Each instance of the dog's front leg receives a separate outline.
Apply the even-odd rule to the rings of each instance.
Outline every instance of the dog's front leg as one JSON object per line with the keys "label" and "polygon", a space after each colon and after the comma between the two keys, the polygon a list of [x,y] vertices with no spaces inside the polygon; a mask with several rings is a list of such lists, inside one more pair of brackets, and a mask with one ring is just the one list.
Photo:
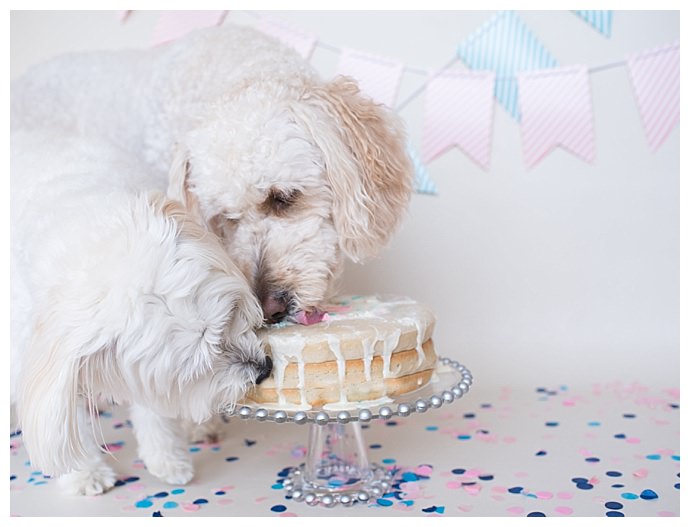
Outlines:
{"label": "dog's front leg", "polygon": [[97,426],[88,415],[84,406],[80,404],[76,408],[76,417],[78,425],[78,431],[84,449],[82,467],[60,476],[58,483],[66,493],[76,495],[98,495],[113,487],[117,478],[112,468],[102,459],[103,453],[96,440]]}
{"label": "dog's front leg", "polygon": [[149,409],[136,404],[131,406],[131,418],[133,425],[133,430],[138,443],[139,455],[150,473],[168,483],[177,485],[189,483],[193,476],[193,465],[185,440],[185,435],[177,420],[160,416]]}

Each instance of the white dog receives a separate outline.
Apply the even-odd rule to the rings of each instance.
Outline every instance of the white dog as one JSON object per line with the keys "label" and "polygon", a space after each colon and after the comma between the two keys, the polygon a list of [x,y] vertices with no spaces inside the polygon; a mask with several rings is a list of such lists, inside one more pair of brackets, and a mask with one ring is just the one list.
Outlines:
{"label": "white dog", "polygon": [[168,193],[221,237],[226,249],[256,292],[268,322],[288,316],[318,321],[318,306],[336,291],[345,256],[357,262],[375,254],[389,239],[401,219],[411,195],[413,172],[402,127],[393,113],[359,94],[356,83],[347,77],[324,83],[297,53],[253,29],[229,25],[196,31],[178,41],[152,49],[67,55],[37,67],[13,86],[12,129],[48,124],[102,138],[141,158],[151,170],[151,187],[166,190],[161,179],[169,174]]}
{"label": "white dog", "polygon": [[129,163],[127,153],[94,139],[71,136],[61,129],[39,129],[12,132],[11,182],[12,400],[16,402],[23,438],[33,465],[52,475],[59,475],[71,494],[98,494],[112,486],[117,478],[100,451],[95,406],[100,397],[119,403],[133,403],[131,415],[140,455],[150,472],[171,484],[184,484],[193,477],[193,467],[178,418],[201,422],[237,401],[249,384],[263,380],[271,368],[254,331],[262,322],[262,311],[242,273],[232,263],[217,237],[192,219],[181,204],[151,190],[151,177],[138,162]]}

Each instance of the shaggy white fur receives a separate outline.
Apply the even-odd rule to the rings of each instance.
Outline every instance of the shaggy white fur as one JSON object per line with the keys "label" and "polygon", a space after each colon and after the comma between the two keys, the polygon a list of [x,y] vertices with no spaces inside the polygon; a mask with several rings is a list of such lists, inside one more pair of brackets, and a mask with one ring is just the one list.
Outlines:
{"label": "shaggy white fur", "polygon": [[50,125],[106,140],[139,157],[150,169],[150,188],[165,189],[217,233],[261,300],[265,318],[274,321],[288,315],[311,312],[336,291],[345,256],[357,262],[376,253],[388,241],[404,213],[411,194],[413,173],[401,124],[391,112],[359,94],[356,83],[347,77],[324,83],[300,55],[252,29],[227,25],[197,31],[179,40],[153,49],[68,55],[36,67],[12,87],[12,129]]}
{"label": "shaggy white fur", "polygon": [[12,401],[16,403],[23,438],[33,465],[50,475],[64,475],[60,480],[72,494],[98,494],[115,484],[115,472],[103,461],[95,417],[97,400],[104,399],[118,403],[133,403],[132,418],[141,456],[150,472],[172,484],[186,483],[194,474],[179,419],[202,422],[238,400],[248,385],[264,378],[271,368],[254,331],[262,322],[261,309],[242,273],[232,263],[217,237],[192,220],[181,204],[149,189],[151,178],[138,162],[129,162],[125,152],[97,140],[73,136],[58,128],[13,132],[11,140],[11,273]]}

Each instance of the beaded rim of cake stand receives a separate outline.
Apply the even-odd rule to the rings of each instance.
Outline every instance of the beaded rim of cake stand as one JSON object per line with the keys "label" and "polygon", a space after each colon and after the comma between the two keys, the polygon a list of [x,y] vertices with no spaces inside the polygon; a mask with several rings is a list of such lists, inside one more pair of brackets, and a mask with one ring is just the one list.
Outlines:
{"label": "beaded rim of cake stand", "polygon": [[[382,405],[374,412],[368,408],[331,411],[321,410],[297,411],[293,413],[279,409],[272,409],[242,405],[227,412],[228,416],[238,416],[242,419],[252,419],[280,423],[290,422],[300,425],[314,423],[318,425],[324,425],[336,423],[345,424],[352,422],[367,423],[374,419],[381,419],[385,420],[395,417],[407,417],[413,413],[423,413],[432,408],[438,408],[445,404],[449,404],[463,397],[469,390],[473,382],[473,378],[471,372],[457,361],[444,357],[439,357],[440,364],[451,368],[459,373],[461,377],[461,381],[436,394],[426,397],[421,397],[413,402],[402,402],[395,405]],[[405,395],[413,396],[414,392]]]}

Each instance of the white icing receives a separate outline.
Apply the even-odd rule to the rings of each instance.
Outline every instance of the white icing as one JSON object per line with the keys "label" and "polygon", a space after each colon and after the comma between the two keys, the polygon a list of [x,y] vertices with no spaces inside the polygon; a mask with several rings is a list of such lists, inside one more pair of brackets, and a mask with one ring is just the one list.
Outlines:
{"label": "white icing", "polygon": [[383,378],[389,378],[391,374],[390,368],[391,356],[393,352],[398,345],[400,338],[402,334],[400,329],[395,328],[389,335],[384,336],[383,340],[383,349],[382,353],[383,363],[383,373],[382,371]]}
{"label": "white icing", "polygon": [[307,404],[304,388],[304,362],[302,356],[302,351],[306,342],[304,338],[298,335],[293,336],[287,339],[283,338],[279,338],[271,335],[267,338],[272,351],[272,355],[274,375],[279,404],[283,405],[287,404],[283,392],[283,387],[285,370],[288,366],[290,357],[296,359],[298,368],[298,382],[297,387],[299,390],[301,398],[301,404]]}
{"label": "white icing", "polygon": [[348,402],[344,403],[340,402],[336,403],[330,403],[323,405],[323,409],[327,411],[331,411],[350,410],[358,408],[371,407],[386,404],[393,402],[391,398],[384,396],[376,399],[353,402]]}
{"label": "white icing", "polygon": [[371,381],[371,365],[375,352],[375,347],[378,340],[379,339],[378,332],[374,326],[371,327],[374,333],[374,337],[363,337],[362,341],[363,353],[364,375],[367,382]]}

